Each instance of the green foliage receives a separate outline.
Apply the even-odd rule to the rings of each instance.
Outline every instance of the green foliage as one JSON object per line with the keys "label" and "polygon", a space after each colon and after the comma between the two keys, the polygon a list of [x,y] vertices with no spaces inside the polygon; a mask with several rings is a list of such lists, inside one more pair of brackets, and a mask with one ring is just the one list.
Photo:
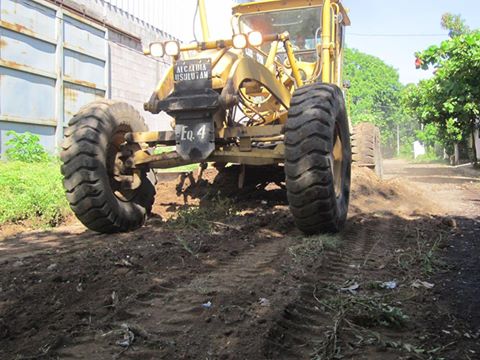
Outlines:
{"label": "green foliage", "polygon": [[435,123],[432,123],[425,125],[423,129],[416,132],[417,139],[423,143],[426,147],[433,147],[437,141],[438,137],[438,127]]}
{"label": "green foliage", "polygon": [[465,24],[465,22],[460,15],[448,13],[444,13],[442,17],[441,24],[442,28],[449,31],[449,36],[453,38],[454,37],[462,35],[470,32],[470,28]]}
{"label": "green foliage", "polygon": [[31,163],[48,161],[50,157],[43,147],[39,142],[40,138],[36,135],[26,132],[22,134],[19,134],[14,131],[8,131],[6,134],[11,137],[6,143],[7,148],[6,153],[6,159],[13,161],[18,161]]}
{"label": "green foliage", "polygon": [[415,163],[444,163],[445,161],[437,155],[435,151],[431,150],[428,150],[424,155],[420,155],[415,159],[414,160]]}
{"label": "green foliage", "polygon": [[346,49],[345,54],[345,78],[351,82],[351,87],[348,92],[351,109],[350,115],[354,123],[363,122],[371,122],[380,126],[385,126],[388,121],[395,120],[399,107],[399,96],[402,86],[399,80],[398,72],[392,67],[387,65],[380,59],[353,49]]}
{"label": "green foliage", "polygon": [[53,162],[49,163],[32,164],[19,162],[8,162],[0,161],[0,224],[21,222],[26,220],[31,221],[34,226],[54,226],[60,223],[69,213],[68,205],[62,185],[62,178],[58,164]]}
{"label": "green foliage", "polygon": [[[158,169],[155,171],[160,172],[191,172],[197,170],[199,166],[198,164],[188,164],[190,165],[185,165],[177,167],[164,169]],[[175,146],[158,146],[154,149],[153,154],[156,155],[161,154],[175,150]]]}
{"label": "green foliage", "polygon": [[402,144],[400,148],[400,158],[411,160],[409,159],[413,159],[414,154],[413,149],[413,142],[407,142],[409,143]]}
{"label": "green foliage", "polygon": [[355,295],[348,294],[340,294],[335,297],[330,297],[320,302],[325,307],[334,311],[354,324],[363,328],[372,328],[376,326],[382,326],[388,328],[401,329],[407,327],[410,318],[404,313],[402,309],[387,302],[387,296],[379,297],[355,294]]}
{"label": "green foliage", "polygon": [[379,58],[366,54],[354,49],[345,49],[345,70],[344,78],[350,81],[351,86],[347,94],[347,101],[349,109],[349,114],[354,124],[361,122],[370,122],[380,127],[382,134],[383,143],[392,147],[396,142],[397,124],[401,131],[400,136],[403,143],[407,141],[411,143],[417,124],[412,117],[407,115],[403,109],[402,95],[404,87],[399,80],[398,71],[385,63]]}
{"label": "green foliage", "polygon": [[438,136],[445,146],[449,147],[453,143],[465,139],[471,132],[480,113],[480,57],[480,31],[473,31],[467,32],[465,28],[457,31],[466,33],[459,34],[443,42],[438,46],[432,46],[416,56],[422,61],[422,67],[425,71],[431,67],[435,67],[435,77],[422,81],[415,87],[410,87],[405,97],[405,102],[409,109],[411,114],[416,117],[424,124],[435,124],[438,129]]}

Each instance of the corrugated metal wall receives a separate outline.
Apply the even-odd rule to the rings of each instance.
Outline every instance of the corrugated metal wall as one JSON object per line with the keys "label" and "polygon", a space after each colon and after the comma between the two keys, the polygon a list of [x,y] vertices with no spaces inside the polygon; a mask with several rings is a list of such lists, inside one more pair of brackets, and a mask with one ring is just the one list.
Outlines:
{"label": "corrugated metal wall", "polygon": [[41,135],[41,143],[49,149],[54,148],[62,140],[65,122],[84,104],[97,98],[104,97],[107,89],[107,47],[105,29],[58,8],[47,2],[40,0],[0,0],[0,153],[6,138],[6,130],[14,130],[18,132],[30,131]]}
{"label": "corrugated metal wall", "polygon": [[[51,152],[55,151],[62,142],[64,129],[68,122],[80,107],[98,98],[106,97],[129,102],[143,115],[152,130],[168,127],[170,119],[164,115],[153,115],[143,110],[143,103],[148,100],[157,83],[170,63],[170,59],[154,59],[143,55],[141,40],[172,38],[168,34],[145,23],[101,0],[61,0],[54,2],[42,0],[0,0],[0,154],[5,151],[6,134],[10,129],[22,134],[27,131],[39,135],[42,144]],[[87,14],[81,13],[84,8],[88,9]],[[94,18],[97,22],[89,21]]]}

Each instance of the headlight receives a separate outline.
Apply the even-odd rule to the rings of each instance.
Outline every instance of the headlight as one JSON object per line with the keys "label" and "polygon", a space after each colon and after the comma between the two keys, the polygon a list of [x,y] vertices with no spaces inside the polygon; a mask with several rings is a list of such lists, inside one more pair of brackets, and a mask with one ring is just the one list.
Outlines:
{"label": "headlight", "polygon": [[232,37],[233,46],[234,48],[239,49],[244,49],[246,48],[248,44],[248,40],[246,35],[244,34],[237,34]]}
{"label": "headlight", "polygon": [[262,45],[263,43],[263,36],[260,32],[256,31],[252,32],[250,32],[248,36],[248,41],[250,45],[254,47],[258,47]]}
{"label": "headlight", "polygon": [[169,41],[165,43],[165,53],[170,56],[178,56],[180,53],[180,44],[176,41]]}
{"label": "headlight", "polygon": [[149,45],[150,55],[154,57],[163,57],[165,53],[164,47],[163,43],[159,42],[154,42],[156,43],[152,43]]}

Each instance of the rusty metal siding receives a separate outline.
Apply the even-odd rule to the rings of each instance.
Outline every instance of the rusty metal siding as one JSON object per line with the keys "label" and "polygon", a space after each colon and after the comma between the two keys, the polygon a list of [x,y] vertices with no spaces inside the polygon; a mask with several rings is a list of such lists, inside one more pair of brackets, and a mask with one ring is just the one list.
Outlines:
{"label": "rusty metal siding", "polygon": [[33,74],[8,68],[2,68],[0,71],[1,80],[0,81],[0,119],[6,121],[25,122],[51,126],[56,124],[55,117],[55,80],[47,77]]}
{"label": "rusty metal siding", "polygon": [[1,50],[2,60],[24,65],[36,69],[48,72],[53,76],[55,76],[55,44],[50,43],[6,29],[0,29],[0,35],[3,45]]}
{"label": "rusty metal siding", "polygon": [[7,130],[13,130],[19,132],[29,131],[40,136],[42,144],[53,153],[63,139],[63,130],[71,116],[83,105],[98,98],[104,98],[108,88],[108,71],[106,29],[79,17],[43,0],[0,0],[0,153],[4,152]]}
{"label": "rusty metal siding", "polygon": [[14,26],[18,30],[25,30],[30,31],[38,36],[51,39],[49,40],[55,43],[55,28],[54,24],[56,15],[56,11],[53,7],[27,0],[1,0],[1,20]]}

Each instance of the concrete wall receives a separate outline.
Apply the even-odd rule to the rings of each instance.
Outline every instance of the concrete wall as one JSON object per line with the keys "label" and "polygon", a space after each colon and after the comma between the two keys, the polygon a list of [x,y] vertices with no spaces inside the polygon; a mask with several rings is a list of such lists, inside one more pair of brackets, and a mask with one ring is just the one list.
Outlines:
{"label": "concrete wall", "polygon": [[[161,59],[156,59],[142,55],[143,48],[152,41],[171,39],[175,38],[161,29],[152,25],[144,18],[137,17],[135,13],[128,12],[123,9],[103,0],[60,0],[64,5],[83,13],[84,15],[102,22],[108,29],[107,35],[109,50],[109,60],[110,66],[109,73],[109,90],[106,97],[115,100],[121,100],[131,103],[144,117],[150,130],[165,130],[170,128],[170,117],[165,114],[153,115],[143,110],[143,105],[150,97],[158,82],[170,65],[171,61],[168,57]],[[144,0],[135,0],[136,3]]]}
{"label": "concrete wall", "polygon": [[138,50],[138,44],[133,43],[128,37],[110,30],[109,34],[110,76],[110,92],[109,97],[112,99],[125,101],[133,105],[143,115],[150,130],[165,130],[169,128],[170,118],[165,114],[154,115],[143,110],[143,105],[150,97],[158,82],[170,65],[165,62],[156,60],[150,57],[143,56]]}

